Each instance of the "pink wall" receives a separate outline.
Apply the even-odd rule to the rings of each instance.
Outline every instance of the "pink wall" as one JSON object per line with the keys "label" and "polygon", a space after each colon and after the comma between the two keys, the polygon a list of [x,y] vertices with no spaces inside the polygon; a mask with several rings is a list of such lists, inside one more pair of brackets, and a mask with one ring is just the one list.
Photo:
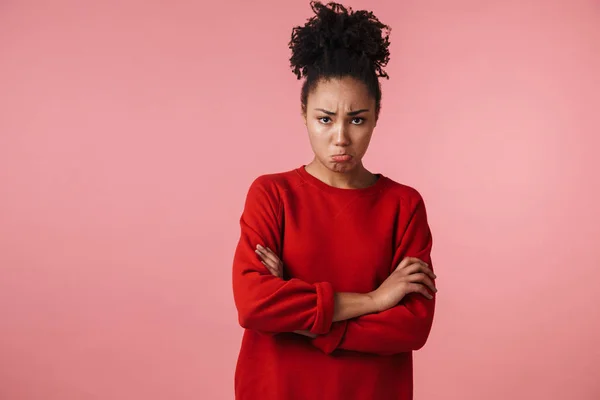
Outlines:
{"label": "pink wall", "polygon": [[[299,84],[287,67],[290,28],[310,16],[307,0],[282,1],[146,2],[18,2],[8,0],[0,3],[0,400],[232,399],[233,372],[241,335],[231,297],[230,268],[244,196],[251,180],[259,174],[294,168],[310,160],[310,148],[299,117]],[[382,116],[366,161],[367,167],[418,188],[426,198],[436,239],[434,251],[440,287],[437,318],[428,345],[416,355],[415,375],[417,400],[599,399],[600,275],[600,156],[600,7],[597,1],[364,1],[349,3],[356,8],[367,6],[392,27],[391,81],[385,82]]]}

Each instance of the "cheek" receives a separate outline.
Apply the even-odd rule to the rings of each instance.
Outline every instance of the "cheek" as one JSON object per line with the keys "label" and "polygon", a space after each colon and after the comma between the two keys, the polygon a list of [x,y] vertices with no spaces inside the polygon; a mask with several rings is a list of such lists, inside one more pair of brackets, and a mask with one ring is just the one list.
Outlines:
{"label": "cheek", "polygon": [[365,132],[361,137],[361,143],[363,143],[368,144],[370,141],[372,136],[372,132]]}
{"label": "cheek", "polygon": [[317,143],[322,143],[327,141],[327,127],[322,124],[318,122],[310,122],[306,125],[312,142],[316,144]]}
{"label": "cheek", "polygon": [[364,150],[369,145],[372,135],[372,131],[370,132],[362,132],[356,136],[354,143],[359,147]]}

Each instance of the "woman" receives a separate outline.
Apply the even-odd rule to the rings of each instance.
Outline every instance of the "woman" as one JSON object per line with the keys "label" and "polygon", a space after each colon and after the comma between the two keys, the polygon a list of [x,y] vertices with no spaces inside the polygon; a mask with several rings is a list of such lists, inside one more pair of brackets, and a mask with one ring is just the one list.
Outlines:
{"label": "woman", "polygon": [[425,345],[432,323],[436,291],[430,256],[432,241],[423,200],[418,191],[382,175],[369,172],[362,163],[379,115],[381,95],[378,77],[388,77],[382,69],[389,59],[389,28],[368,11],[353,11],[338,4],[311,2],[315,15],[303,26],[294,28],[290,45],[292,51],[291,64],[299,79],[305,78],[301,94],[302,112],[315,158],[307,165],[285,172],[260,176],[250,186],[241,220],[241,234],[233,262],[233,290],[240,323],[245,330],[236,370],[235,387],[236,398],[243,400],[336,399],[353,400],[412,399],[412,352]]}

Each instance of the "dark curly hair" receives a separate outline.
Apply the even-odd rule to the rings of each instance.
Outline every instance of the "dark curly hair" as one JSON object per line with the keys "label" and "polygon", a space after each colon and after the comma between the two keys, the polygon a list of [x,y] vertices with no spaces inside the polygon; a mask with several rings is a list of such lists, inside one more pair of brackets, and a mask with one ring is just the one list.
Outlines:
{"label": "dark curly hair", "polygon": [[389,38],[390,28],[379,21],[372,12],[364,10],[355,11],[338,3],[331,2],[325,5],[318,1],[311,1],[310,4],[315,16],[309,18],[305,25],[294,27],[289,44],[292,54],[290,61],[292,70],[298,79],[305,78],[301,92],[302,110],[305,114],[308,95],[321,79],[352,77],[364,82],[376,103],[376,115],[379,114],[381,99],[381,89],[378,77],[390,78],[383,69],[389,61]]}

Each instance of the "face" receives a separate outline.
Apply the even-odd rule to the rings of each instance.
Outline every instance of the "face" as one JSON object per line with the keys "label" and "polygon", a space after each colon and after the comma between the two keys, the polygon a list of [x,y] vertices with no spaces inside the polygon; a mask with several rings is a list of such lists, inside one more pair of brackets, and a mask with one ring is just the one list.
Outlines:
{"label": "face", "polygon": [[376,123],[375,100],[369,93],[366,85],[358,80],[350,77],[339,79],[321,80],[309,94],[304,117],[311,145],[315,156],[315,160],[331,171],[346,173],[362,167],[362,159],[368,148]]}

